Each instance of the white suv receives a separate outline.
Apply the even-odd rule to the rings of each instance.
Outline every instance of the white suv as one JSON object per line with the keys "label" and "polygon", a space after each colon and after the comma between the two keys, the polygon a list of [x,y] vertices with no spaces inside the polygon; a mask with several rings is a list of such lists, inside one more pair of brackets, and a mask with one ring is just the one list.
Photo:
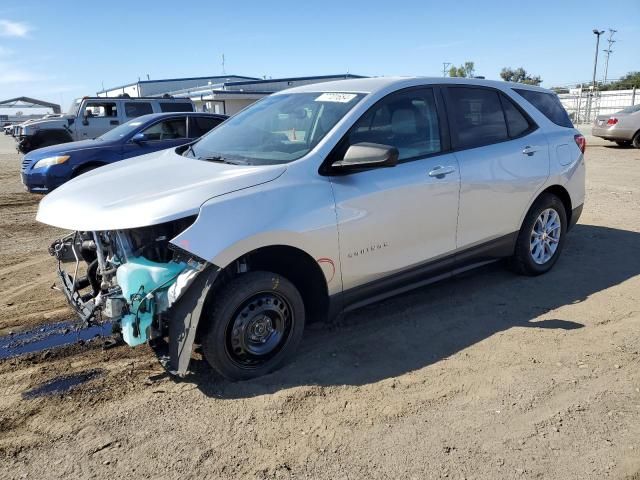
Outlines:
{"label": "white suv", "polygon": [[487,262],[508,257],[517,272],[534,276],[548,271],[559,258],[568,231],[581,214],[585,191],[584,138],[575,130],[554,93],[537,87],[484,80],[409,78],[370,78],[309,85],[273,94],[242,111],[193,144],[113,164],[74,179],[42,199],[37,218],[42,222],[76,231],[52,244],[51,251],[60,261],[60,277],[68,299],[85,320],[103,314],[114,319],[127,343],[133,346],[150,340],[160,349],[168,345],[165,360],[170,371],[186,373],[194,341],[202,344],[205,357],[216,371],[230,379],[247,379],[272,371],[290,357],[298,345],[306,322],[312,318],[332,318],[353,308],[438,280]]}
{"label": "white suv", "polygon": [[137,117],[151,113],[172,112],[190,112],[195,111],[193,102],[189,99],[168,97],[132,97],[126,95],[117,97],[83,97],[74,100],[66,114],[45,115],[42,119],[28,121],[16,126],[12,132],[17,142],[18,151],[25,154],[36,149],[68,142],[94,139],[119,125]]}

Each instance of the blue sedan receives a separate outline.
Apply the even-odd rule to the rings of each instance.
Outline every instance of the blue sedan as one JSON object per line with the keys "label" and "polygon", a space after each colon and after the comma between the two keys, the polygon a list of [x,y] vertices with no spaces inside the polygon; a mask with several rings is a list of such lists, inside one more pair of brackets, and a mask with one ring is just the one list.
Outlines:
{"label": "blue sedan", "polygon": [[94,139],[60,144],[31,151],[24,156],[21,169],[22,183],[30,193],[47,193],[71,179],[88,171],[110,163],[164,149],[175,147],[189,143],[203,135],[226,119],[225,115],[190,112],[181,113],[160,113],[141,116],[121,125]]}

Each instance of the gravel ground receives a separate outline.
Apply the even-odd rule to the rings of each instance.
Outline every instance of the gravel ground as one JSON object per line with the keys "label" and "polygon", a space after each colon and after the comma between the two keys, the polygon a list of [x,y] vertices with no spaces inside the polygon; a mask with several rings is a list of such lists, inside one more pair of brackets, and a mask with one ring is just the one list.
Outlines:
{"label": "gravel ground", "polygon": [[[0,478],[294,478],[333,479],[377,478],[520,479],[640,479],[640,151],[593,145],[587,149],[587,201],[581,221],[570,234],[563,255],[552,272],[536,279],[514,276],[497,263],[453,280],[408,293],[350,314],[340,328],[312,325],[294,362],[278,372],[252,382],[232,384],[214,376],[196,352],[193,375],[180,382],[165,376],[148,347],[101,349],[98,341],[0,362]],[[45,248],[60,232],[33,222],[38,197],[22,192],[17,175],[19,160],[7,139],[0,137],[0,333],[70,316],[59,293],[49,291],[54,266]],[[56,389],[49,381],[73,381],[71,374],[84,381],[71,390],[38,396],[38,389]]]}

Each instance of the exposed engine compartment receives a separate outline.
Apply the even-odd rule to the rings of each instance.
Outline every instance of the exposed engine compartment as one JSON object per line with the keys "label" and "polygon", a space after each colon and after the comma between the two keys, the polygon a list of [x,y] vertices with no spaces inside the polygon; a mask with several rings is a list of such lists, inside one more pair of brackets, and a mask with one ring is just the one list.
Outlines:
{"label": "exposed engine compartment", "polygon": [[206,262],[193,256],[170,244],[170,240],[190,226],[195,220],[195,215],[162,224],[126,230],[91,232],[74,232],[54,242],[48,251],[58,259],[58,272],[62,285],[62,289],[71,305],[85,322],[101,321],[103,315],[111,319],[120,326],[124,340],[131,346],[139,345],[154,337],[163,336],[165,328],[161,316],[180,296],[199,272],[206,266]]}

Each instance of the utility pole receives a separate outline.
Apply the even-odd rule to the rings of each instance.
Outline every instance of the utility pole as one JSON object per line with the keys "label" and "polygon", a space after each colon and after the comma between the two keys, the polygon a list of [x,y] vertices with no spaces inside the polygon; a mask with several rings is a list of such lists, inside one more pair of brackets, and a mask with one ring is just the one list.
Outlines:
{"label": "utility pole", "polygon": [[596,45],[595,52],[594,65],[592,81],[592,84],[594,91],[596,87],[596,79],[597,63],[598,59],[599,43],[600,35],[601,35],[605,32],[597,29],[593,29],[593,32],[596,36]]}
{"label": "utility pole", "polygon": [[600,31],[599,29],[593,29],[593,32],[596,36],[596,43],[594,63],[591,92],[588,98],[589,100],[587,108],[587,112],[585,120],[590,123],[591,119],[591,114],[593,109],[593,105],[594,97],[596,93],[596,79],[597,65],[599,49],[599,41],[600,37],[604,32],[604,30]]}
{"label": "utility pole", "polygon": [[606,84],[607,80],[608,72],[608,66],[611,52],[613,53],[612,47],[616,40],[613,40],[613,36],[618,31],[610,28],[609,31],[609,36],[607,40],[608,44],[608,48],[602,51],[606,52],[605,69],[603,84]]}
{"label": "utility pole", "polygon": [[226,75],[225,64],[225,56],[223,52],[222,57],[222,64],[221,62],[222,70],[222,75]]}
{"label": "utility pole", "polygon": [[451,64],[450,62],[443,62],[443,77],[446,77],[447,75],[448,69]]}

